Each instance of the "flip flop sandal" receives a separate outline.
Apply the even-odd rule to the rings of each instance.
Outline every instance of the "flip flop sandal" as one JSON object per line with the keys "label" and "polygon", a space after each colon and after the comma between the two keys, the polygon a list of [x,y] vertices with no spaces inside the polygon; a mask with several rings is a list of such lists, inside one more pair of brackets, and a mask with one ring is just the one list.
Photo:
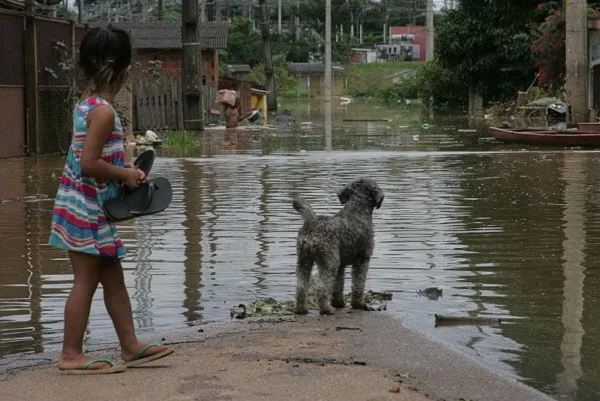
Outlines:
{"label": "flip flop sandal", "polygon": [[149,149],[138,156],[134,162],[134,166],[140,170],[143,171],[146,177],[147,178],[153,165],[155,157],[155,153],[153,149]]}
{"label": "flip flop sandal", "polygon": [[140,186],[133,190],[123,188],[118,196],[105,201],[102,207],[108,219],[113,222],[120,222],[143,216],[155,214],[163,211],[169,206],[172,199],[172,190],[169,180],[159,177],[154,179],[143,182]]}
{"label": "flip flop sandal", "polygon": [[[64,375],[83,375],[108,374],[124,372],[126,369],[126,365],[117,366],[112,360],[98,358],[91,360],[80,367],[71,369],[63,369],[59,372]],[[94,369],[89,369],[92,364],[103,362],[110,364],[112,368]]]}
{"label": "flip flop sandal", "polygon": [[145,357],[141,357],[149,348],[161,346],[162,345],[158,343],[153,343],[146,346],[137,354],[136,358],[131,361],[125,363],[126,368],[133,367],[137,366],[166,357],[174,352],[174,349],[168,349],[164,351],[151,355]]}

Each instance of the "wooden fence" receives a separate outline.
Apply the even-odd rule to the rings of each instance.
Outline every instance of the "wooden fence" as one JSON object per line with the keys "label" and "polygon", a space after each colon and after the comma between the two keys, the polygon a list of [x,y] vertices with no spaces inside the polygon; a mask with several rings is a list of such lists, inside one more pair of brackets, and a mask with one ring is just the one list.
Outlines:
{"label": "wooden fence", "polygon": [[[136,131],[154,130],[158,131],[183,130],[183,108],[182,75],[166,75],[159,80],[146,76],[136,77],[133,83],[133,113],[134,127]],[[205,124],[215,123],[221,118],[208,112],[215,107],[216,89],[209,87],[204,87]]]}

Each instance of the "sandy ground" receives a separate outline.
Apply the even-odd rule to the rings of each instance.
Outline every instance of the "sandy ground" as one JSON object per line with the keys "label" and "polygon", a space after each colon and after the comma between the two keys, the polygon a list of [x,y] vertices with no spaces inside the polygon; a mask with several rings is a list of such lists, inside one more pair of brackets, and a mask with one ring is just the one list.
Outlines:
{"label": "sandy ground", "polygon": [[[7,364],[0,379],[0,400],[12,401],[117,400],[143,401],[290,400],[366,401],[387,400],[479,400],[484,401],[507,400],[551,400],[547,396],[487,368],[477,361],[406,328],[387,313],[344,312],[321,318],[316,316],[250,320],[203,326],[165,336],[165,342],[176,348],[176,353],[162,360],[118,374],[86,376],[61,376],[55,367],[7,371]],[[115,346],[92,355],[115,357],[118,353]]]}

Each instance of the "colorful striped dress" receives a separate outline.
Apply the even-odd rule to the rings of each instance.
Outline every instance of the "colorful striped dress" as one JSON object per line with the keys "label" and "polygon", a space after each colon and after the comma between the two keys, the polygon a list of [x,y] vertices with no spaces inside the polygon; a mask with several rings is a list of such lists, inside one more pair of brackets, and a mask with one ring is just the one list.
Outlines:
{"label": "colorful striped dress", "polygon": [[[88,176],[82,171],[80,163],[84,140],[87,133],[87,114],[100,105],[111,105],[101,97],[89,97],[77,105],[73,113],[74,123],[74,133],[59,186],[52,215],[52,224],[49,245],[67,250],[116,259],[124,257],[126,253],[121,240],[116,230],[115,224],[108,221],[101,207],[105,200],[118,194],[119,189],[117,182],[109,182],[105,187],[99,187],[94,178]],[[125,167],[124,137],[121,121],[115,111],[115,125],[105,144],[101,155],[102,159],[111,164]]]}

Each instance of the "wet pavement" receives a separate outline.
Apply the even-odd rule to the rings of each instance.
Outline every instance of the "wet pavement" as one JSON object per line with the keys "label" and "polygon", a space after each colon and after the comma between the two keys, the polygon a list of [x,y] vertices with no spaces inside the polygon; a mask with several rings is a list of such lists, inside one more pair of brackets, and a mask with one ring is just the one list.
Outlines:
{"label": "wet pavement", "polygon": [[[229,319],[229,307],[264,296],[285,300],[294,297],[295,235],[302,221],[291,206],[290,194],[301,191],[318,213],[334,213],[340,206],[335,194],[337,188],[359,174],[375,178],[387,195],[381,209],[375,211],[376,247],[367,284],[369,289],[394,293],[388,311],[403,319],[404,324],[464,350],[473,357],[561,400],[595,400],[600,398],[600,368],[597,362],[600,335],[598,290],[600,285],[598,241],[600,212],[600,152],[535,148],[488,143],[486,130],[471,131],[464,119],[433,118],[414,109],[365,111],[364,105],[337,111],[332,152],[325,152],[318,107],[301,105],[291,107],[298,121],[314,121],[314,129],[282,128],[257,131],[209,130],[195,147],[161,149],[151,174],[168,178],[175,189],[172,205],[163,213],[118,226],[129,253],[124,265],[137,328],[145,335]],[[70,268],[65,254],[47,246],[51,208],[64,162],[62,155],[33,159],[1,160],[0,229],[0,356],[56,350],[60,346],[64,303],[70,287]],[[101,288],[96,295],[86,340],[89,345],[115,341],[115,334],[102,302]],[[483,326],[434,327],[434,314],[506,318],[499,327]],[[418,295],[417,291],[430,287],[443,288],[443,295],[435,301]],[[351,121],[347,119],[389,119],[393,121]]]}

